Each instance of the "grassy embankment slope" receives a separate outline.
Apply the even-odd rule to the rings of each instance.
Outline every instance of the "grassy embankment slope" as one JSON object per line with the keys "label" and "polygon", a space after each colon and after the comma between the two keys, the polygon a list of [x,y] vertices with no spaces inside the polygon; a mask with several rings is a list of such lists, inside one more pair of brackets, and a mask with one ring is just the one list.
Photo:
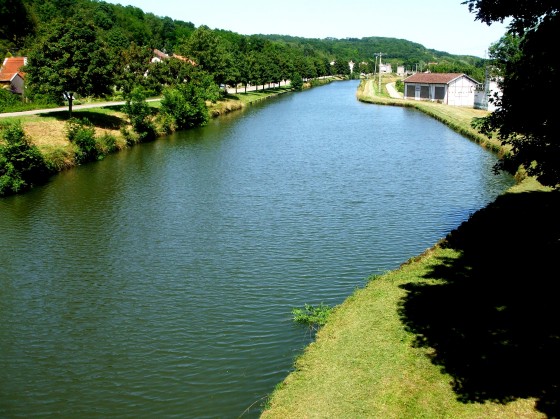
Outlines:
{"label": "grassy embankment slope", "polygon": [[[20,121],[26,134],[39,149],[49,163],[57,170],[64,170],[76,166],[76,146],[67,139],[67,131],[68,111],[63,111],[36,115],[20,116],[0,119],[0,124]],[[123,128],[129,132],[133,131],[122,106],[112,106],[114,107],[95,108],[79,110],[72,113],[73,117],[79,119],[87,119],[94,125],[98,148],[105,154],[121,150],[132,145],[123,135]],[[241,109],[248,105],[292,90],[288,85],[277,88],[245,92],[239,88],[239,93],[230,95],[214,104],[208,104],[210,115],[214,117]],[[114,137],[109,151],[103,137],[105,136]],[[155,114],[160,102],[150,102]],[[163,131],[159,135],[166,135]]]}
{"label": "grassy embankment slope", "polygon": [[[559,193],[547,191],[531,179],[526,179],[476,214],[446,238],[423,254],[404,263],[399,269],[371,279],[363,289],[358,290],[336,309],[327,323],[295,363],[295,369],[273,393],[261,417],[266,418],[531,418],[558,417],[560,330],[556,317],[556,299],[553,286],[554,261],[558,257],[560,230],[557,219],[560,208]],[[468,114],[473,111],[426,103],[408,105],[445,119],[452,126],[470,120]],[[400,101],[384,97],[365,97],[362,83],[359,99],[388,104]]]}

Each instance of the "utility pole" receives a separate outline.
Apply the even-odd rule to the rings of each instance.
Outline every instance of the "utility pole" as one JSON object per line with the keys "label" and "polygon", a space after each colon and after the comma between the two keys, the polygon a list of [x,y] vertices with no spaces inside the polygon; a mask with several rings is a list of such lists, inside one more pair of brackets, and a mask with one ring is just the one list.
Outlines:
{"label": "utility pole", "polygon": [[378,94],[381,94],[381,66],[382,62],[381,61],[383,53],[380,52],[375,54],[376,57],[379,57],[378,76],[379,80],[378,81]]}

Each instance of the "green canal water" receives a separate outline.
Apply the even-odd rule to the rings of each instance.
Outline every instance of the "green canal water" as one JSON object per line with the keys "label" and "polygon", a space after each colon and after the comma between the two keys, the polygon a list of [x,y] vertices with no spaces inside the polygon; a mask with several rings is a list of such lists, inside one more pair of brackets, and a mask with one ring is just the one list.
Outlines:
{"label": "green canal water", "polygon": [[347,81],[275,98],[236,114],[215,119],[207,127],[184,132],[113,155],[103,161],[58,174],[51,182],[24,195],[0,199],[0,418],[52,417],[57,418],[221,418],[258,417],[263,399],[291,370],[294,359],[310,341],[309,332],[291,321],[291,309],[308,304],[339,304],[371,275],[390,270],[429,247],[512,184],[512,178],[491,173],[496,157],[434,120],[412,109],[362,104],[355,99],[356,81]]}

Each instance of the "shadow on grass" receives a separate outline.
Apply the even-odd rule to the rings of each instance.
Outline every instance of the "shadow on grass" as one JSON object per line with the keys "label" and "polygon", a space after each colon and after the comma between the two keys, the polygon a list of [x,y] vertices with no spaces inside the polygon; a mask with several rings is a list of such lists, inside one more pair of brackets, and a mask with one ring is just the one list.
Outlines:
{"label": "shadow on grass", "polygon": [[453,377],[453,386],[459,400],[466,403],[491,401],[505,403],[516,399],[533,397],[537,399],[537,409],[551,417],[560,417],[560,311],[557,291],[558,273],[557,261],[560,256],[560,192],[528,192],[501,196],[492,204],[475,214],[466,222],[448,236],[444,245],[462,252],[458,259],[440,260],[441,264],[426,275],[426,279],[437,279],[439,284],[411,283],[403,286],[408,292],[401,305],[401,318],[408,330],[416,334],[416,345],[435,349],[432,361]]}
{"label": "shadow on grass", "polygon": [[[90,110],[90,111],[72,111],[72,117],[78,119],[87,119],[95,126],[99,128],[118,130],[123,124],[123,120],[116,116],[100,112],[96,112]],[[69,111],[62,111],[60,112],[54,112],[40,115],[43,117],[53,117],[58,120],[67,121],[69,118]]]}

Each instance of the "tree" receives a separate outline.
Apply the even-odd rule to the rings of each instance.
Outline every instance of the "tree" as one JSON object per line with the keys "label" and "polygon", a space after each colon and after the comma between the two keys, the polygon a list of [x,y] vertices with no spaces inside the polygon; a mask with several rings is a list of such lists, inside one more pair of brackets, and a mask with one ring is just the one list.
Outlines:
{"label": "tree", "polygon": [[[28,61],[26,68],[28,85],[34,94],[44,95],[60,103],[65,95],[71,99],[74,94],[85,96],[102,96],[111,92],[113,66],[104,44],[98,39],[93,25],[79,20],[55,21],[29,54]],[[70,111],[71,113],[71,100],[69,100]]]}
{"label": "tree", "polygon": [[120,51],[119,61],[117,67],[115,82],[116,86],[122,91],[125,97],[129,95],[136,86],[140,86],[148,88],[149,83],[152,73],[149,69],[152,56],[152,52],[151,48],[139,46],[132,42],[127,48]]}
{"label": "tree", "polygon": [[466,0],[469,11],[476,13],[476,19],[488,24],[510,18],[512,19],[508,27],[508,34],[519,39],[503,39],[492,51],[494,60],[502,76],[500,84],[502,96],[494,99],[498,109],[477,124],[480,130],[485,133],[496,132],[503,145],[510,146],[512,151],[510,155],[499,163],[498,170],[522,166],[530,176],[534,176],[544,185],[556,188],[560,187],[560,142],[557,137],[560,130],[560,119],[554,106],[550,106],[550,102],[543,99],[555,91],[560,69],[560,57],[552,40],[559,39],[560,33],[560,3],[554,0],[533,1],[527,0],[512,2],[508,0]]}
{"label": "tree", "polygon": [[34,27],[32,20],[24,3],[22,0],[0,0],[0,32],[0,58],[4,55],[6,51],[12,49],[12,53],[22,47],[27,36],[33,33]]}
{"label": "tree", "polygon": [[291,82],[291,87],[295,90],[302,90],[303,88],[303,80],[300,74],[298,73],[293,73],[290,80]]}
{"label": "tree", "polygon": [[217,84],[225,84],[230,78],[230,72],[236,66],[227,41],[223,39],[215,32],[205,26],[199,26],[190,37],[187,43],[182,49],[181,53],[190,57],[206,71],[212,75]]}

